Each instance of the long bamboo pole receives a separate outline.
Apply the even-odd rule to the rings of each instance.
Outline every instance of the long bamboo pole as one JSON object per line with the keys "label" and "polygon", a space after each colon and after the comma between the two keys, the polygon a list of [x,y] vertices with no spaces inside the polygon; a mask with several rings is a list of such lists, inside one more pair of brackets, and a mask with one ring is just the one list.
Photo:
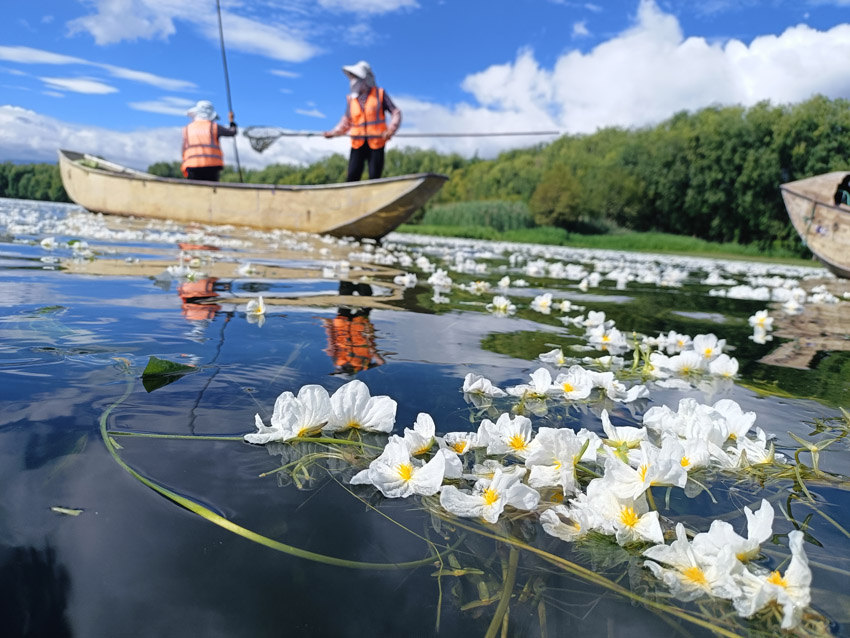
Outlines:
{"label": "long bamboo pole", "polygon": [[[220,0],[216,0],[221,49],[226,87],[226,92],[228,107],[229,121],[231,124],[234,120],[228,71],[223,32],[222,19],[221,15]],[[244,181],[238,154],[238,149],[235,136],[234,138],[234,154],[236,161],[240,182]]]}

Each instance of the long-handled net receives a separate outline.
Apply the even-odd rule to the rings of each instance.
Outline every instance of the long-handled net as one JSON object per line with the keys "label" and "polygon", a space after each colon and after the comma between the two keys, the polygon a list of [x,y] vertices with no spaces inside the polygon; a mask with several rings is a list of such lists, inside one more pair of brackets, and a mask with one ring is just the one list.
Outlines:
{"label": "long-handled net", "polygon": [[[262,152],[278,139],[285,136],[298,137],[311,137],[324,136],[322,131],[304,131],[292,130],[269,126],[250,126],[243,131],[243,135],[248,138],[253,149],[258,152]],[[521,132],[447,132],[427,133],[423,132],[397,133],[394,137],[426,138],[431,137],[482,137],[505,136],[539,136],[560,135],[560,131],[523,131]]]}

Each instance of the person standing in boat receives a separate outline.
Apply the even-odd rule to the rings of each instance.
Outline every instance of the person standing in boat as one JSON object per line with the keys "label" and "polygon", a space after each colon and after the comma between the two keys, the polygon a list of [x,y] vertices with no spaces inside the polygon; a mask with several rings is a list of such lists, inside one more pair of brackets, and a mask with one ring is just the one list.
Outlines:
{"label": "person standing in boat", "polygon": [[[347,108],[339,123],[331,130],[323,134],[327,138],[348,134],[351,140],[351,148],[347,178],[347,182],[360,181],[364,167],[368,165],[369,179],[381,178],[384,164],[384,148],[386,143],[395,133],[401,124],[402,113],[383,89],[376,86],[374,75],[368,62],[361,61],[353,65],[341,67],[349,80],[351,92],[347,97]],[[388,125],[385,113],[390,113],[391,119]]]}
{"label": "person standing in boat", "polygon": [[191,180],[218,181],[220,173],[224,165],[223,153],[218,140],[221,136],[231,137],[237,135],[237,126],[233,119],[233,113],[229,114],[230,123],[228,128],[223,127],[215,122],[219,117],[210,101],[200,100],[196,105],[188,110],[186,115],[194,120],[183,129],[183,139],[182,152],[183,156],[182,169],[184,176]]}

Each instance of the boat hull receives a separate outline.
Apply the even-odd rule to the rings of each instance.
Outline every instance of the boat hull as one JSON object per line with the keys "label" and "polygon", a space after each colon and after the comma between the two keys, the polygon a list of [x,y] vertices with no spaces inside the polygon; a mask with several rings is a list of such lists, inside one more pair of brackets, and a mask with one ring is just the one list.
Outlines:
{"label": "boat hull", "polygon": [[364,238],[380,238],[410,218],[447,180],[446,176],[426,173],[358,182],[312,186],[262,185],[195,181],[158,177],[75,152],[59,150],[60,171],[65,190],[74,202],[94,212],[169,220],[181,223],[246,226],[266,230],[278,229]]}
{"label": "boat hull", "polygon": [[819,261],[835,275],[845,278],[850,278],[850,207],[833,204],[833,193],[847,172],[834,172],[780,185],[781,192],[790,220],[803,241]]}

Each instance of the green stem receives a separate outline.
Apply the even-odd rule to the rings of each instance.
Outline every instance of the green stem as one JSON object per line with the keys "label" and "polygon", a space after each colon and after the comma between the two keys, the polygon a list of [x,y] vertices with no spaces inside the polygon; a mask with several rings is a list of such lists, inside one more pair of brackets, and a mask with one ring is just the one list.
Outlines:
{"label": "green stem", "polygon": [[125,462],[120,456],[110,438],[110,433],[107,429],[108,418],[112,411],[130,395],[133,382],[131,378],[122,397],[105,409],[99,420],[99,426],[102,439],[108,451],[117,464],[139,482],[170,500],[216,525],[233,533],[280,552],[316,562],[345,568],[380,570],[389,570],[413,568],[434,563],[436,557],[430,556],[424,559],[399,563],[373,563],[348,560],[316,553],[285,544],[257,533],[238,525],[198,503],[182,496],[143,476]]}
{"label": "green stem", "polygon": [[493,617],[484,638],[495,638],[502,624],[509,605],[513,588],[515,583],[519,552],[515,547],[510,547],[508,566],[504,579],[501,596]]}

